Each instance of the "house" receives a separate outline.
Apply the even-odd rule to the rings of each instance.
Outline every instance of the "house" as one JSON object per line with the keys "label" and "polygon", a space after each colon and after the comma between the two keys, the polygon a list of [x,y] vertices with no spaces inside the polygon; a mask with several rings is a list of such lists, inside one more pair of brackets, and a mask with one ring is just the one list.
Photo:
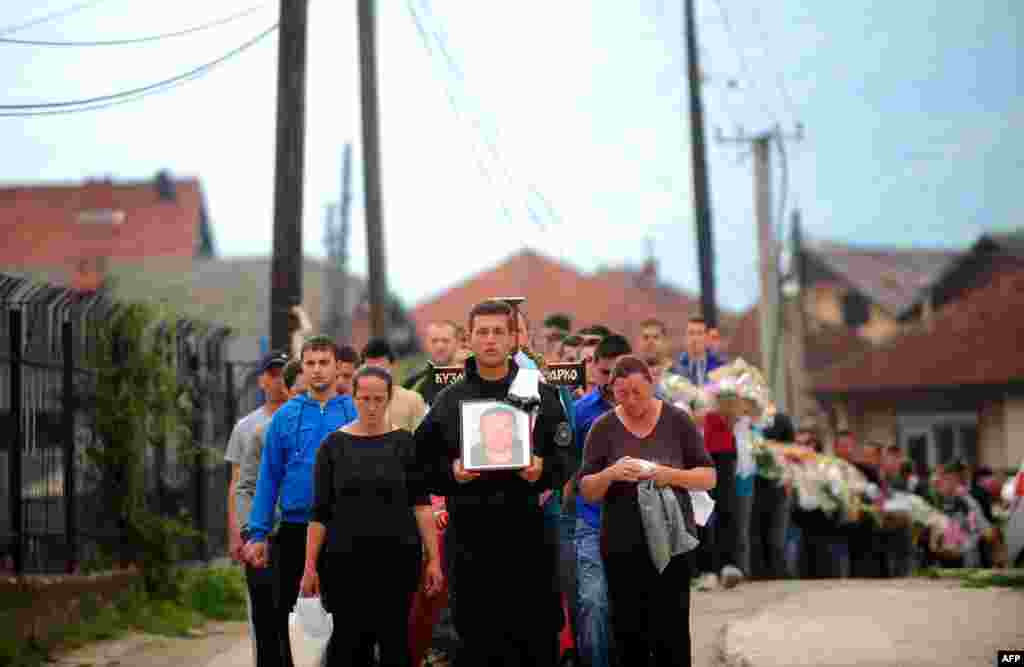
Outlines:
{"label": "house", "polygon": [[[899,443],[914,460],[931,465],[958,458],[1000,468],[1016,467],[1024,457],[1024,323],[1024,267],[1011,266],[988,272],[986,280],[975,280],[963,287],[959,296],[937,309],[931,319],[883,344],[850,357],[812,375],[813,392],[839,425],[852,429],[864,438],[886,443]],[[948,281],[936,288],[954,291]]]}
{"label": "house", "polygon": [[[700,313],[700,303],[696,296],[660,281],[655,260],[648,260],[639,270],[628,268],[602,269],[589,274],[525,247],[489,269],[479,273],[416,306],[411,314],[421,337],[430,321],[448,320],[463,323],[474,305],[489,298],[504,296],[523,296],[526,300],[523,307],[536,331],[546,315],[562,311],[572,316],[574,330],[600,322],[634,342],[640,334],[640,322],[654,316],[666,322],[669,330],[669,347],[676,352],[683,348],[686,323],[689,317]],[[736,319],[732,313],[721,312],[720,327],[728,334]]]}
{"label": "house", "polygon": [[160,171],[151,182],[115,182],[110,179],[52,185],[0,186],[0,231],[5,241],[0,248],[0,271],[85,290],[98,290],[109,268],[116,266],[133,265],[185,271],[195,259],[209,259],[216,255],[213,233],[200,183],[195,178],[175,179],[166,171]]}
{"label": "house", "polygon": [[[935,287],[950,276],[966,274],[967,269],[957,270],[971,253],[953,249],[912,249],[853,245],[818,239],[804,239],[799,226],[794,229],[792,273],[786,281],[789,288],[782,301],[782,351],[788,403],[784,408],[800,421],[822,427],[835,426],[831,414],[817,401],[810,375],[851,356],[866,351],[913,330],[920,321],[930,318],[937,303]],[[760,324],[757,304],[743,315],[732,339],[727,342],[727,353],[759,365],[771,362],[761,354]]]}

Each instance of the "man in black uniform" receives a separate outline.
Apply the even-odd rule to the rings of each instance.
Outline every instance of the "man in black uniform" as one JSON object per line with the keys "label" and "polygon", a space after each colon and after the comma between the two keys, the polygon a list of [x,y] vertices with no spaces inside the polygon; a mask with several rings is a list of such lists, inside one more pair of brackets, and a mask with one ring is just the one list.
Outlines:
{"label": "man in black uniform", "polygon": [[436,494],[447,496],[453,567],[451,581],[455,626],[464,643],[457,660],[460,665],[492,665],[553,667],[558,661],[558,634],[564,622],[555,565],[557,546],[546,529],[539,494],[565,482],[567,456],[571,455],[571,434],[556,389],[538,382],[539,408],[532,430],[532,463],[522,470],[466,472],[461,461],[460,406],[463,401],[483,399],[506,400],[514,380],[521,371],[512,359],[514,318],[511,307],[503,301],[486,301],[474,307],[469,316],[470,344],[475,355],[466,362],[465,379],[442,390],[414,436],[421,464],[430,471]]}

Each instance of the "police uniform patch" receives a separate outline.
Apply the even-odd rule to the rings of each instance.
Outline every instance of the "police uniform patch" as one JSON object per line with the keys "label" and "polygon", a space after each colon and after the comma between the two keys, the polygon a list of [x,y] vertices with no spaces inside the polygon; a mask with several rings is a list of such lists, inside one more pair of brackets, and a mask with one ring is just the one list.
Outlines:
{"label": "police uniform patch", "polygon": [[554,438],[557,445],[561,447],[568,447],[572,440],[572,432],[568,423],[563,421],[557,426]]}

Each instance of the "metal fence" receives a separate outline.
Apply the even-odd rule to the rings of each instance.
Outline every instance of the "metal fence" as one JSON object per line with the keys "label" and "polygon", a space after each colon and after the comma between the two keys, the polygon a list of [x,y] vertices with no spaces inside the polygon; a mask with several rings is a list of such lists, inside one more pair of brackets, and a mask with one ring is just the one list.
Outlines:
{"label": "metal fence", "polygon": [[[0,573],[51,573],[88,571],[102,562],[100,546],[119,542],[119,525],[108,507],[112,483],[85,456],[86,447],[98,443],[90,407],[79,395],[95,375],[85,361],[100,343],[89,324],[114,317],[120,305],[101,294],[87,294],[0,274]],[[166,517],[185,517],[204,539],[188,540],[184,547],[186,560],[207,560],[227,553],[226,496],[229,473],[222,456],[231,430],[239,415],[255,409],[259,401],[254,365],[225,362],[224,351],[229,329],[181,320],[173,328],[164,322],[161,331],[175,331],[179,379],[196,389],[191,434],[194,453],[183,455],[178,447],[147,447],[144,458],[145,500],[149,508]]]}

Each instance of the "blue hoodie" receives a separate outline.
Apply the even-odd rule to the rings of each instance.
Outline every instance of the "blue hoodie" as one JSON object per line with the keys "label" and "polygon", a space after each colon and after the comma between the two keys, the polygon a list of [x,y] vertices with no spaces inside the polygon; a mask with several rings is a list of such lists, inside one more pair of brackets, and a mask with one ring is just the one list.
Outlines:
{"label": "blue hoodie", "polygon": [[283,523],[306,523],[310,520],[314,494],[313,471],[318,447],[328,435],[356,419],[357,413],[352,397],[346,395],[333,398],[323,405],[303,394],[289,401],[275,413],[266,431],[256,490],[249,522],[250,540],[261,543],[272,530],[274,510],[279,498]]}

